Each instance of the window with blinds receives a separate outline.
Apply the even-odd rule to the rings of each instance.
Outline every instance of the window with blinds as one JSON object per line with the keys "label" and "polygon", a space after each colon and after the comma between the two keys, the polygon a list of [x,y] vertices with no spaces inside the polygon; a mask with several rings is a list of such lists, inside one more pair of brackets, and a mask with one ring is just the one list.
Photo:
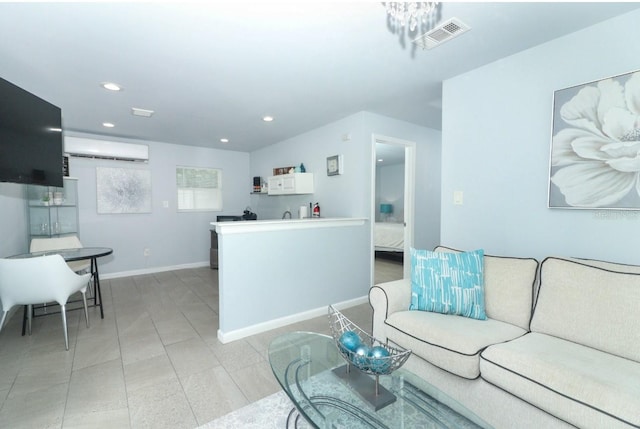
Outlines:
{"label": "window with blinds", "polygon": [[222,169],[194,167],[176,167],[177,197],[177,203],[178,211],[222,211]]}

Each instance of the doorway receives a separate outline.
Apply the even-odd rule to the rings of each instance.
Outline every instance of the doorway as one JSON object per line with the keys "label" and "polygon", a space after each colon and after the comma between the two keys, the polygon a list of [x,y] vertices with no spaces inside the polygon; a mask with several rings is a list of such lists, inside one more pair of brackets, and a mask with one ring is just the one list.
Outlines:
{"label": "doorway", "polygon": [[413,245],[414,217],[415,159],[415,142],[373,134],[372,139],[372,199],[371,215],[372,259],[372,276],[373,284],[410,277],[410,249]]}

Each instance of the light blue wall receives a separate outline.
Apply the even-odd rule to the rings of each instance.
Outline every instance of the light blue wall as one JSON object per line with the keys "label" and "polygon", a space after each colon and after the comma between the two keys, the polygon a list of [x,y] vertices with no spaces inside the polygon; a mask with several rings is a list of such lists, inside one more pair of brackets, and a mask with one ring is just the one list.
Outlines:
{"label": "light blue wall", "polygon": [[[251,206],[261,219],[280,218],[285,210],[290,209],[296,216],[298,205],[311,202],[320,202],[323,217],[370,217],[371,203],[372,133],[416,142],[416,177],[415,246],[432,248],[439,244],[440,212],[440,132],[435,130],[367,112],[360,112],[287,140],[251,153],[251,176],[270,176],[274,167],[304,164],[308,172],[313,172],[316,191],[313,196],[274,196],[255,195],[251,197]],[[326,157],[342,153],[344,160],[344,175],[326,176]],[[342,140],[345,133],[350,135],[350,141]]]}
{"label": "light blue wall", "polygon": [[[6,257],[28,251],[26,235],[28,230],[27,220],[26,205],[24,198],[24,185],[9,183],[0,183],[0,257]],[[3,303],[0,299],[0,309]]]}
{"label": "light blue wall", "polygon": [[404,164],[394,164],[396,165],[376,166],[376,199],[375,203],[376,213],[376,221],[382,221],[383,217],[380,212],[380,203],[391,203],[393,207],[393,212],[389,216],[393,222],[400,222],[404,221],[404,187],[405,171]]}
{"label": "light blue wall", "polygon": [[365,297],[371,286],[369,272],[370,259],[367,245],[369,236],[369,225],[367,221],[363,226],[350,226],[225,234],[220,235],[220,332],[224,335],[234,335],[234,331],[240,331],[276,319],[294,316],[334,304]]}
{"label": "light blue wall", "polygon": [[[221,303],[221,332],[226,333],[271,319],[306,311],[328,304],[365,296],[371,284],[371,225],[368,221],[364,227],[270,233],[252,234],[245,237],[233,235],[221,238]],[[413,141],[416,145],[416,243],[431,249],[439,243],[440,165],[440,132],[367,112],[360,112],[297,136],[251,153],[250,176],[269,177],[275,167],[296,166],[303,162],[307,171],[314,174],[315,191],[313,195],[291,196],[251,195],[251,206],[260,219],[280,219],[284,210],[291,210],[296,217],[298,207],[311,201],[320,203],[322,217],[370,218],[372,205],[373,134]],[[337,176],[326,176],[326,158],[333,155],[343,155],[344,173]],[[241,305],[254,306],[250,312],[233,313]],[[251,285],[252,299],[248,303],[246,285]],[[292,283],[301,285],[289,292]],[[225,289],[230,282],[234,285],[230,290]],[[283,293],[292,299],[283,301]],[[246,260],[238,259],[241,254]],[[297,303],[292,309],[291,302]]]}
{"label": "light blue wall", "polygon": [[[416,245],[430,248],[439,243],[439,219],[440,183],[439,178],[440,132],[367,112],[361,112],[251,154],[162,143],[117,139],[121,141],[148,144],[150,148],[150,160],[147,164],[77,158],[70,159],[70,175],[78,178],[80,233],[84,246],[105,246],[114,248],[114,255],[100,259],[101,274],[116,274],[189,264],[207,263],[209,256],[209,223],[218,214],[240,214],[249,205],[258,213],[260,219],[279,218],[288,207],[295,216],[299,205],[319,201],[323,217],[369,217],[371,200],[371,135],[375,133],[417,142]],[[107,215],[96,213],[96,193],[95,170],[99,166],[114,166],[151,169],[152,178],[152,213]],[[175,165],[223,168],[224,211],[220,213],[176,213]],[[269,176],[273,167],[298,164],[304,162],[307,171],[315,173],[316,193],[312,196],[287,196],[275,197],[250,195],[252,175]],[[27,220],[22,185],[0,184],[0,205],[2,212],[0,254],[6,256],[27,250]],[[330,177],[326,175],[326,156],[343,154],[345,171],[343,175]],[[100,139],[105,137],[82,134],[74,136]],[[143,257],[143,248],[150,248],[150,257]],[[342,141],[343,134],[350,134],[350,141]],[[169,201],[169,209],[162,206],[162,201]]]}
{"label": "light blue wall", "polygon": [[[640,264],[640,217],[618,212],[602,217],[602,211],[547,209],[547,201],[551,128],[552,94],[556,90],[638,69],[640,54],[640,12],[632,12],[509,57],[446,81],[443,87],[442,181],[442,202],[441,235],[443,244],[463,249],[482,248],[492,254],[543,257],[550,254],[593,258]],[[457,190],[463,191],[463,205],[453,205],[453,193]]]}
{"label": "light blue wall", "polygon": [[[315,194],[300,196],[252,196],[252,205],[260,219],[279,218],[286,209],[295,210],[294,218],[299,205],[311,202],[319,202],[322,217],[368,217],[369,181],[370,173],[367,169],[370,161],[370,150],[364,143],[365,139],[362,123],[362,114],[356,114],[292,138],[251,153],[251,176],[260,176],[264,178],[272,175],[272,168],[304,164],[306,171],[314,174]],[[326,157],[342,154],[344,158],[344,174],[336,176],[326,176]],[[343,134],[351,134],[351,141],[342,141]]]}
{"label": "light blue wall", "polygon": [[[84,246],[106,246],[114,249],[114,255],[100,259],[101,274],[126,272],[190,264],[208,264],[210,243],[209,223],[219,214],[240,214],[249,202],[249,155],[245,153],[153,142],[129,141],[149,145],[150,158],[148,164],[117,161],[70,158],[70,175],[78,178],[80,221],[80,236]],[[96,214],[96,167],[117,167],[147,169],[151,170],[152,190],[152,212],[147,214]],[[223,169],[223,212],[208,212],[178,213],[176,209],[177,193],[175,175],[175,166],[186,166],[219,168]],[[150,248],[150,257],[143,257],[144,248]],[[163,201],[169,201],[169,208],[163,208]]]}
{"label": "light blue wall", "polygon": [[28,230],[27,215],[25,197],[25,185],[9,183],[0,183],[0,257],[5,257],[28,251],[28,243],[27,236]]}
{"label": "light blue wall", "polygon": [[418,248],[431,249],[440,244],[440,229],[441,171],[441,132],[436,130],[378,115],[368,112],[363,113],[365,134],[369,148],[367,159],[371,158],[371,134],[373,134],[416,142],[415,201],[415,211],[414,246]]}
{"label": "light blue wall", "polygon": [[[78,178],[79,226],[81,239],[84,246],[106,246],[114,249],[114,255],[99,260],[101,274],[118,273],[143,270],[187,264],[208,264],[210,243],[209,224],[219,214],[240,214],[249,203],[249,153],[219,150],[154,142],[116,139],[120,141],[147,144],[150,148],[150,159],[148,164],[79,158],[70,158],[70,175]],[[148,214],[97,214],[95,170],[98,166],[149,169],[152,175],[152,212]],[[176,213],[176,198],[175,169],[176,165],[222,168],[224,193],[223,212]],[[0,258],[28,251],[28,228],[24,185],[5,183],[0,184]],[[104,137],[76,133],[75,136],[99,139]],[[143,257],[144,247],[152,251],[149,257]],[[162,201],[169,201],[169,208],[163,208]]]}

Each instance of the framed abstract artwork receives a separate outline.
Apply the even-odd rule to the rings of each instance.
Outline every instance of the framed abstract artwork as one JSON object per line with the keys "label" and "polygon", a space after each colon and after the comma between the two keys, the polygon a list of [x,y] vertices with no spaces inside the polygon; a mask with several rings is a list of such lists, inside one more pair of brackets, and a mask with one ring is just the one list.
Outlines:
{"label": "framed abstract artwork", "polygon": [[146,169],[96,167],[97,203],[97,212],[100,214],[119,214],[142,213],[151,213],[151,171]]}
{"label": "framed abstract artwork", "polygon": [[640,210],[640,70],[554,91],[548,205],[554,208]]}

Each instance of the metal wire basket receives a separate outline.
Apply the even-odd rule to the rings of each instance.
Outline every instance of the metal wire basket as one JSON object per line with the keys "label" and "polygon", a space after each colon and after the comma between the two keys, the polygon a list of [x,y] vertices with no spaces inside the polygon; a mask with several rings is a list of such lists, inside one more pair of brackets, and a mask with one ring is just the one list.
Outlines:
{"label": "metal wire basket", "polygon": [[[398,347],[393,347],[376,339],[367,333],[351,321],[339,311],[332,306],[328,306],[328,314],[332,336],[338,349],[345,359],[348,365],[352,365],[362,372],[376,376],[389,374],[402,366],[406,361],[412,352]],[[371,351],[376,347],[380,347],[386,350],[387,355],[383,356],[372,356],[368,353],[364,354],[359,354],[345,347],[341,341],[342,335],[349,331],[354,332],[358,335],[361,343],[365,346],[364,350]]]}

